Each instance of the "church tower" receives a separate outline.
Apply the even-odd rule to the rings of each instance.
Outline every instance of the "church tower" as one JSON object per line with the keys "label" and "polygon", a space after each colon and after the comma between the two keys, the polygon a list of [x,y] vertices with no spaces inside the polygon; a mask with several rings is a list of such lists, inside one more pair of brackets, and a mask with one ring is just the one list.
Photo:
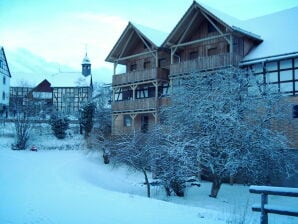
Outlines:
{"label": "church tower", "polygon": [[82,62],[82,73],[85,77],[91,75],[91,64],[90,60],[87,55],[87,52]]}

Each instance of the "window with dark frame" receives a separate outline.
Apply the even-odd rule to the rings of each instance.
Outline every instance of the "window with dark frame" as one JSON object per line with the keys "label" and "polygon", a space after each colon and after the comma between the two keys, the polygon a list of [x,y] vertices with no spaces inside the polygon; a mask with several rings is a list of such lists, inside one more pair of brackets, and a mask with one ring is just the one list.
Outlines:
{"label": "window with dark frame", "polygon": [[298,118],[298,105],[294,105],[293,108],[293,118]]}

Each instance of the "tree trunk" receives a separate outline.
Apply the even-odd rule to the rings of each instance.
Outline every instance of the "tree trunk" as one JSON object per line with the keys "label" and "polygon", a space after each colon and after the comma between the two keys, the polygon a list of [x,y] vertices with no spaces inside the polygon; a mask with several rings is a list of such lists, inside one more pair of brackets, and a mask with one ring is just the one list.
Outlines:
{"label": "tree trunk", "polygon": [[221,179],[219,177],[215,176],[214,175],[212,182],[211,194],[208,196],[211,197],[216,198],[221,186]]}
{"label": "tree trunk", "polygon": [[145,179],[145,183],[147,187],[147,197],[150,198],[150,184],[148,178],[147,173],[145,169],[142,169]]}

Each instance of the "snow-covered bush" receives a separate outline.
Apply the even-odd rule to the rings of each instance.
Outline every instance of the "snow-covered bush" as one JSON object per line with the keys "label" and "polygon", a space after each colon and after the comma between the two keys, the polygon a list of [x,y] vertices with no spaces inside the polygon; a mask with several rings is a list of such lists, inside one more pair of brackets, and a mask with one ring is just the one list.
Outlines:
{"label": "snow-covered bush", "polygon": [[60,115],[53,115],[50,120],[50,124],[53,132],[55,136],[59,139],[64,139],[66,136],[66,131],[69,127],[69,120],[66,116]]}
{"label": "snow-covered bush", "polygon": [[88,103],[82,108],[81,108],[80,112],[80,116],[79,120],[81,128],[83,129],[85,138],[89,137],[91,130],[92,132],[93,124],[93,119],[95,111],[95,104],[91,102],[89,103]]}

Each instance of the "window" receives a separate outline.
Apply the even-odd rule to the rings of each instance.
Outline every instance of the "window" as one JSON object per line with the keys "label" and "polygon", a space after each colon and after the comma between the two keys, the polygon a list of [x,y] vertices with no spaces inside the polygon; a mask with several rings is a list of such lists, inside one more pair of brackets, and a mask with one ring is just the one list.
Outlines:
{"label": "window", "polygon": [[198,51],[193,51],[189,53],[189,60],[192,60],[198,58]]}
{"label": "window", "polygon": [[145,133],[148,131],[149,123],[149,116],[145,115],[144,114],[141,118],[141,131]]}
{"label": "window", "polygon": [[298,105],[294,105],[293,108],[293,118],[298,118]]}
{"label": "window", "polygon": [[209,48],[207,51],[207,55],[209,56],[212,56],[217,54],[217,48],[215,47],[211,47],[213,48]]}
{"label": "window", "polygon": [[136,71],[137,69],[137,64],[131,64],[130,67],[130,71]]}
{"label": "window", "polygon": [[4,61],[0,60],[0,68],[3,68],[3,62]]}
{"label": "window", "polygon": [[124,115],[124,127],[131,127],[132,125],[132,119],[130,115]]}
{"label": "window", "polygon": [[150,67],[150,63],[151,65],[150,61],[145,61],[143,66],[145,70],[146,69],[149,69]]}
{"label": "window", "polygon": [[160,68],[162,68],[166,66],[166,59],[164,58],[162,58],[158,60],[158,64]]}
{"label": "window", "polygon": [[6,77],[4,75],[3,79],[3,83],[5,86],[6,82]]}
{"label": "window", "polygon": [[3,90],[2,96],[2,100],[5,100],[5,92]]}
{"label": "window", "polygon": [[143,86],[138,86],[136,90],[136,97],[137,99],[144,98],[155,97],[155,87],[152,85],[141,85]]}

